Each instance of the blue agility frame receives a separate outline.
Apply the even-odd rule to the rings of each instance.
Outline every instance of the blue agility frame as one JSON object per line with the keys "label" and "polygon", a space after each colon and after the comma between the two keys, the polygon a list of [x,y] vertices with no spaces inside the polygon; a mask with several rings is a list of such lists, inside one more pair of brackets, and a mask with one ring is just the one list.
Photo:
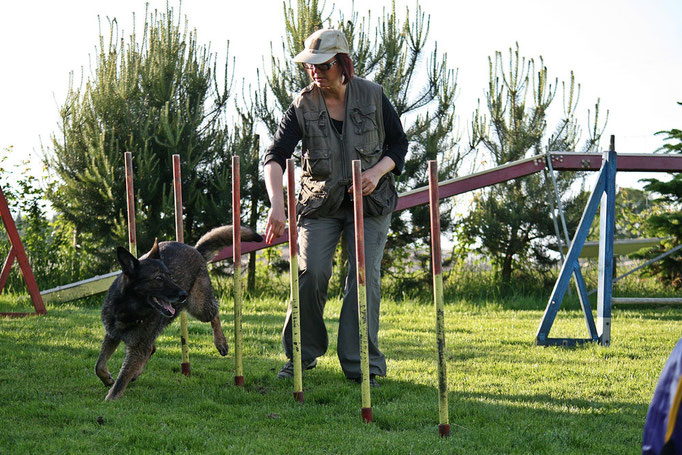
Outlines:
{"label": "blue agility frame", "polygon": [[[617,166],[616,155],[612,138],[610,150],[604,153],[604,158],[597,182],[583,213],[581,220],[555,285],[536,335],[536,345],[572,346],[588,342],[597,342],[604,346],[610,346],[613,269],[613,250],[615,226],[615,183]],[[587,327],[589,338],[549,338],[549,332],[568,288],[572,274],[575,275],[576,283]],[[597,315],[597,325],[594,321],[578,259],[599,206],[601,206],[600,221],[599,265]]]}

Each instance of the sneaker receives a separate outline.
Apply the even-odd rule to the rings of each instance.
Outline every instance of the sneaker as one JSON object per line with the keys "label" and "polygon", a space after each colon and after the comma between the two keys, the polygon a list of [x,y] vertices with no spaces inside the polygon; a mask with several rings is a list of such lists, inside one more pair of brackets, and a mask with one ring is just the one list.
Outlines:
{"label": "sneaker", "polygon": [[[379,387],[380,385],[376,378],[376,374],[370,374],[370,379],[369,381],[370,387]],[[361,384],[362,382],[362,377],[359,377],[355,378],[347,378],[348,380],[356,382],[356,383]]]}
{"label": "sneaker", "polygon": [[[293,378],[294,374],[294,366],[293,361],[287,361],[282,367],[276,376],[281,379]],[[311,360],[302,362],[302,370],[309,370],[315,368],[317,363],[317,358]]]}

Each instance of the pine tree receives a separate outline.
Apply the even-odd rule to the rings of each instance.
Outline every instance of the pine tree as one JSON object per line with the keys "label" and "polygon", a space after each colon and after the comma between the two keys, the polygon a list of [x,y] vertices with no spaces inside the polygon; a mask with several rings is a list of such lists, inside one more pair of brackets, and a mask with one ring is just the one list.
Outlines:
{"label": "pine tree", "polygon": [[[580,86],[576,85],[572,72],[568,84],[563,84],[563,114],[552,133],[547,135],[548,110],[556,95],[558,82],[549,83],[548,73],[541,56],[537,68],[534,60],[521,57],[518,44],[514,50],[510,48],[507,62],[498,51],[494,58],[489,58],[489,83],[486,95],[487,116],[477,109],[472,126],[472,145],[483,145],[483,159],[488,158],[494,167],[534,155],[558,151],[570,152],[578,150],[580,130],[575,114],[578,102]],[[514,270],[525,264],[532,264],[534,268],[551,265],[553,261],[547,247],[555,236],[551,216],[547,183],[539,173],[496,185],[478,193],[474,198],[471,212],[463,220],[463,239],[472,245],[478,242],[478,251],[490,257],[500,274],[502,283],[509,284]],[[603,127],[600,130],[598,114],[599,103],[597,101],[592,129],[582,147],[583,152],[597,151]],[[562,173],[556,176],[560,194],[564,194],[579,175]],[[574,196],[563,201],[567,214],[576,213]],[[578,217],[569,221],[569,230],[576,224]]]}
{"label": "pine tree", "polygon": [[[657,256],[677,246],[682,244],[682,174],[676,172],[668,182],[656,179],[645,179],[648,183],[644,188],[661,196],[654,200],[657,206],[655,212],[647,221],[652,234],[665,238],[660,245],[648,252],[647,257]],[[653,264],[646,270],[647,274],[656,276],[664,283],[672,286],[676,289],[682,289],[682,254],[678,251]],[[672,153],[682,153],[682,130],[676,129],[658,132],[657,134],[665,134],[667,143],[662,146],[660,150]]]}
{"label": "pine tree", "polygon": [[157,237],[161,240],[174,240],[174,208],[172,184],[172,154],[180,154],[182,166],[185,241],[190,244],[209,228],[230,222],[230,139],[224,118],[231,87],[231,77],[226,58],[224,78],[217,78],[217,57],[205,46],[199,45],[196,30],[189,30],[187,21],[176,17],[172,8],[168,7],[164,13],[146,11],[143,35],[131,34],[128,39],[120,38],[116,19],[109,21],[109,36],[100,35],[92,76],[78,88],[71,84],[67,98],[60,111],[61,131],[53,136],[47,160],[49,168],[58,179],[49,194],[52,204],[77,230],[82,246],[96,258],[96,272],[109,268],[112,246],[126,244],[127,231],[124,168],[124,151],[133,152],[137,230],[140,251],[145,251]]}

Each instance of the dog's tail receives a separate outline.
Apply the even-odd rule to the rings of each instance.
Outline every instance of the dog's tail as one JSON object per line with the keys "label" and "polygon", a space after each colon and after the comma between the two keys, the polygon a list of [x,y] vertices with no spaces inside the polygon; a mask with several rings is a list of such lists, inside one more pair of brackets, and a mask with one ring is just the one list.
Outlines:
{"label": "dog's tail", "polygon": [[[195,247],[202,255],[207,262],[214,258],[219,251],[228,246],[232,245],[233,241],[233,229],[232,225],[218,227],[213,229],[200,238]],[[248,226],[241,226],[240,235],[242,241],[261,241],[264,239],[261,236]]]}

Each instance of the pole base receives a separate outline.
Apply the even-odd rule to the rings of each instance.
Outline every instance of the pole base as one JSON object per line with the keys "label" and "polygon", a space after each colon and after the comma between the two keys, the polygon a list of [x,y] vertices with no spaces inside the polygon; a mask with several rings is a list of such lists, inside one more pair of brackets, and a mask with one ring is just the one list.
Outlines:
{"label": "pole base", "polygon": [[304,392],[302,391],[300,392],[293,392],[293,397],[294,395],[295,400],[301,403],[304,403]]}
{"label": "pole base", "polygon": [[439,424],[438,431],[439,429],[439,436],[442,437],[449,437],[450,435],[450,425],[448,424]]}
{"label": "pole base", "polygon": [[369,423],[373,422],[372,408],[370,407],[368,408],[361,408],[361,414],[362,418],[365,423]]}
{"label": "pole base", "polygon": [[188,362],[186,363],[181,363],[181,373],[186,376],[190,376],[190,363]]}
{"label": "pole base", "polygon": [[243,387],[245,383],[244,380],[244,376],[235,376],[234,381],[235,386],[242,387]]}

